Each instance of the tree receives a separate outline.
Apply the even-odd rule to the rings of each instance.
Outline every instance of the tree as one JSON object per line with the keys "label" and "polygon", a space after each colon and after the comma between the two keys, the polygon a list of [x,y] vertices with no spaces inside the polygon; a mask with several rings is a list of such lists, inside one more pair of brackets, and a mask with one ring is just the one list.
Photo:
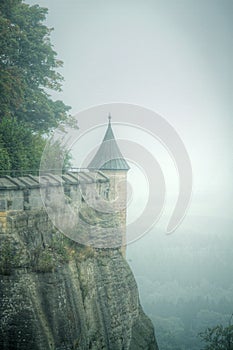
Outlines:
{"label": "tree", "polygon": [[0,174],[1,176],[1,171],[9,171],[11,168],[10,156],[9,155],[7,149],[6,149],[2,139],[2,135],[0,133]]}
{"label": "tree", "polygon": [[43,24],[48,10],[37,5],[32,6],[22,3],[22,0],[0,0],[0,28],[1,26],[0,38],[0,119],[5,117],[10,118],[15,118],[19,121],[26,122],[33,131],[45,132],[57,126],[59,122],[65,121],[68,116],[68,111],[70,108],[60,101],[53,101],[48,93],[48,89],[60,91],[63,78],[56,70],[62,66],[62,62],[57,59],[57,54],[53,49],[50,40],[51,30]]}
{"label": "tree", "polygon": [[3,118],[0,124],[0,147],[1,151],[0,162],[0,170],[8,171],[9,174],[14,175],[20,175],[18,171],[22,172],[27,171],[32,173],[38,170],[40,165],[40,161],[41,155],[45,146],[46,140],[39,134],[33,134],[25,122],[19,122],[15,119]]}
{"label": "tree", "polygon": [[[0,119],[0,176],[2,171],[7,171],[12,175],[27,171],[33,172],[38,171],[42,153],[46,143],[45,135],[62,123],[68,122],[76,127],[74,120],[67,114],[70,108],[61,101],[53,101],[47,91],[51,90],[60,91],[63,78],[56,70],[63,65],[52,47],[50,40],[51,30],[43,24],[48,10],[37,5],[30,6],[21,0],[0,0]],[[56,144],[56,151],[69,167],[69,157],[61,145]]]}
{"label": "tree", "polygon": [[57,171],[59,167],[63,171],[71,167],[71,157],[65,147],[58,140],[53,143],[45,138],[40,134],[36,134],[32,133],[27,124],[23,122],[18,122],[17,120],[4,118],[0,124],[0,177],[2,172],[14,176],[20,175],[26,173],[37,174],[40,167],[43,152],[46,146],[47,163],[46,163],[48,171],[51,169],[51,171]]}
{"label": "tree", "polygon": [[46,172],[52,173],[59,174],[68,170],[71,166],[71,161],[72,157],[67,149],[63,144],[62,146],[62,141],[49,139],[46,144],[43,155],[41,158],[40,169],[41,173],[48,173]]}
{"label": "tree", "polygon": [[212,328],[208,328],[203,332],[199,334],[201,338],[206,344],[203,350],[233,350],[233,324],[232,326],[230,321],[229,325],[225,327],[222,325],[218,325]]}

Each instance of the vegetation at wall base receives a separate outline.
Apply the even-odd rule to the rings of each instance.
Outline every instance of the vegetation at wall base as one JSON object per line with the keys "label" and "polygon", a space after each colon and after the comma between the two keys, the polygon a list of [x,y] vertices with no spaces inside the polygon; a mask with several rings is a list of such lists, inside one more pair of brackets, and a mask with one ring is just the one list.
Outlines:
{"label": "vegetation at wall base", "polygon": [[0,241],[0,274],[3,275],[11,275],[11,274],[13,270],[19,263],[20,259],[21,251],[17,250],[13,243],[11,239],[7,238],[5,239]]}

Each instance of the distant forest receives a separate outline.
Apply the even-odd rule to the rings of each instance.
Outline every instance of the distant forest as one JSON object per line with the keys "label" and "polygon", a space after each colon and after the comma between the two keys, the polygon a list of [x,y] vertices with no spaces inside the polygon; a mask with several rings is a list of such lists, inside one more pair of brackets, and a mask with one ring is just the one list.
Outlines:
{"label": "distant forest", "polygon": [[[141,301],[145,311],[154,323],[156,335],[160,350],[168,350],[233,349],[233,328],[232,324],[233,302],[233,281],[232,276],[233,266],[232,253],[233,239],[230,229],[232,224],[222,220],[194,217],[192,221],[199,224],[189,229],[180,227],[173,235],[167,236],[156,228],[142,239],[128,247],[128,258],[139,286]],[[219,343],[216,347],[204,347],[208,344],[202,340],[199,334],[208,328],[220,325],[227,328],[230,322],[230,347],[223,346]]]}

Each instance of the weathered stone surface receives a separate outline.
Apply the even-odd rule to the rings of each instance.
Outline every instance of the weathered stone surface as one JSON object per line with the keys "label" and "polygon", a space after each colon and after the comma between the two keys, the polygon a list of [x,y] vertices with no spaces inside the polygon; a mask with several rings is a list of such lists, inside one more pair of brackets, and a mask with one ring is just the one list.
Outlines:
{"label": "weathered stone surface", "polygon": [[[97,179],[94,173],[68,174],[62,179],[52,176],[44,176],[45,184],[39,188],[38,179],[30,176],[14,180],[8,177],[0,181],[0,346],[0,350],[66,350],[70,349],[89,350],[157,350],[153,327],[141,308],[136,284],[133,275],[121,253],[122,233],[119,238],[112,229],[125,223],[125,210],[116,214],[110,212],[97,213],[92,207],[88,207],[83,200],[82,195],[96,195],[92,188],[97,185],[97,197],[105,196],[109,185],[107,177],[102,174]],[[118,244],[110,245],[116,249],[94,249],[81,246],[67,238],[55,229],[44,208],[40,195],[40,189],[45,199],[52,206],[58,206],[57,216],[67,225],[65,208],[72,202],[76,203],[78,208],[75,216],[78,220],[78,228],[73,223],[75,238],[79,234],[77,241],[84,235],[85,240],[94,233],[99,240],[119,240]],[[65,195],[64,204],[60,199],[63,189],[59,184],[63,179],[65,184],[64,191]],[[81,216],[86,219],[82,221],[90,224],[84,227],[80,224]],[[115,188],[118,184],[112,181],[111,186]],[[78,187],[80,183],[83,187],[81,193]],[[94,226],[93,233],[89,227]]]}
{"label": "weathered stone surface", "polygon": [[92,350],[103,349],[128,349],[135,350],[139,349],[148,350],[157,349],[152,325],[150,321],[144,314],[140,306],[136,284],[133,276],[126,262],[118,250],[111,251],[100,251],[93,256],[87,257],[78,262],[73,260],[57,269],[52,273],[42,273],[28,272],[22,269],[17,269],[9,276],[0,275],[0,311],[1,315],[0,348],[4,350],[9,349],[38,349],[42,350],[53,349],[61,350],[68,349]]}

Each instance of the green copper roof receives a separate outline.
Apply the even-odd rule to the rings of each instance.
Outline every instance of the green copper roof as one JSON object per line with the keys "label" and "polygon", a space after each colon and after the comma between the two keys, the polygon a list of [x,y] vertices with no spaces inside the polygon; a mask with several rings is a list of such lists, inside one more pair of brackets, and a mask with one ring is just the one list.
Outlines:
{"label": "green copper roof", "polygon": [[127,171],[129,170],[129,166],[123,156],[119,148],[115,139],[111,125],[111,117],[109,114],[109,122],[108,127],[101,145],[100,146],[96,154],[88,166],[88,169],[93,170],[122,170]]}

